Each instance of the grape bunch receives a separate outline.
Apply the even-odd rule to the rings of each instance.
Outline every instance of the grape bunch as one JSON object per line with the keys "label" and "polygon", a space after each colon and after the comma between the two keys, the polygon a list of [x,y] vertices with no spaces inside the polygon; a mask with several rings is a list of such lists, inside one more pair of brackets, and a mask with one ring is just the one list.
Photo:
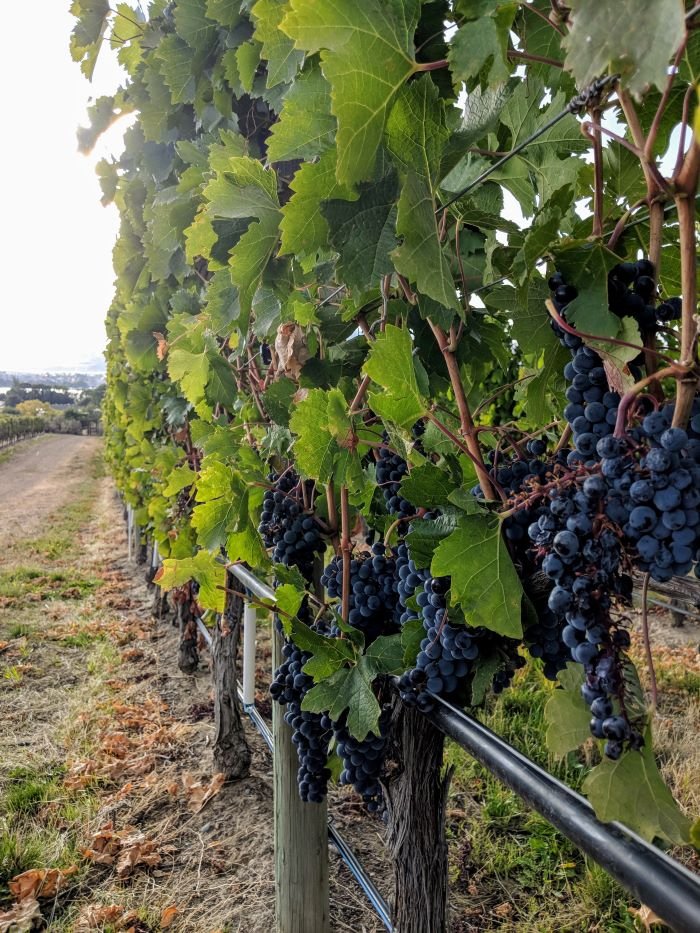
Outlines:
{"label": "grape bunch", "polygon": [[285,707],[284,719],[293,730],[292,741],[296,748],[299,764],[297,779],[301,799],[306,802],[321,802],[325,799],[330,771],[327,767],[329,747],[332,736],[332,724],[327,716],[301,710],[301,704],[306,694],[313,685],[313,679],[303,672],[303,666],[312,656],[302,651],[288,639],[282,649],[284,660],[276,672],[270,687],[270,693],[273,699]]}
{"label": "grape bunch", "polygon": [[[408,471],[407,462],[397,454],[385,447],[380,447],[376,464],[376,479],[378,486],[382,489],[387,509],[389,513],[400,518],[409,516],[414,514],[415,510],[411,503],[400,495],[400,483]],[[383,435],[384,444],[388,441],[387,435]]]}
{"label": "grape bunch", "polygon": [[310,579],[315,555],[323,551],[325,546],[318,527],[312,515],[304,510],[301,483],[298,476],[289,469],[282,474],[270,473],[269,479],[273,486],[265,491],[260,521],[258,529],[262,536],[265,546],[273,549],[272,560],[287,566],[297,566],[306,579]]}
{"label": "grape bunch", "polygon": [[348,730],[344,715],[341,721],[333,726],[336,743],[335,749],[343,764],[343,769],[340,775],[340,784],[351,784],[362,797],[369,811],[374,812],[381,810],[383,803],[382,790],[379,778],[382,772],[388,746],[389,709],[385,708],[379,718],[379,735],[369,733],[365,739],[359,740],[353,737]]}
{"label": "grape bunch", "polygon": [[[643,741],[640,730],[625,714],[622,652],[630,645],[629,632],[612,622],[610,611],[615,598],[626,602],[631,595],[631,580],[624,572],[622,543],[617,529],[606,513],[608,485],[603,475],[593,473],[584,478],[552,489],[538,519],[528,529],[530,538],[538,550],[542,569],[555,584],[548,597],[548,609],[567,622],[562,631],[562,639],[575,661],[583,665],[586,677],[582,693],[592,712],[591,731],[594,736],[607,739],[604,754],[613,759],[619,758],[625,746],[640,747]],[[619,705],[619,712],[614,712],[614,701]]]}
{"label": "grape bunch", "polygon": [[620,525],[634,557],[635,566],[642,572],[648,572],[656,582],[666,582],[673,576],[684,576],[693,566],[700,542],[700,439],[691,438],[684,429],[671,427],[673,406],[666,406],[645,416],[639,427],[631,430],[638,440],[633,448],[622,439],[606,438],[599,446],[601,469],[611,487],[614,517]]}
{"label": "grape bunch", "polygon": [[[368,644],[380,635],[394,633],[397,629],[398,592],[396,562],[391,553],[382,543],[372,544],[371,553],[354,556],[350,563],[350,606],[348,623],[362,631]],[[343,563],[342,554],[333,558],[324,571],[320,581],[331,598],[342,598]]]}

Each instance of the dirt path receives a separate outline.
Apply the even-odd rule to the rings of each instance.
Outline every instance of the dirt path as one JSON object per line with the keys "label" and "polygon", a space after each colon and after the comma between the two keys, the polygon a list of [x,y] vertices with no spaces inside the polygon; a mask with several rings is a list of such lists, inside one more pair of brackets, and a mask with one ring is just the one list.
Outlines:
{"label": "dirt path", "polygon": [[80,467],[101,446],[98,438],[73,435],[44,435],[31,441],[21,442],[5,462],[0,463],[0,541],[6,544],[35,534],[42,529],[47,517],[70,499],[72,491],[85,472]]}
{"label": "dirt path", "polygon": [[[154,620],[142,568],[126,562],[126,532],[113,486],[99,471],[99,443],[87,438],[46,438],[33,450],[18,451],[0,470],[0,479],[11,476],[18,500],[5,497],[0,520],[0,540],[14,539],[0,572],[0,931],[17,910],[33,911],[33,922],[57,933],[81,933],[92,930],[186,933],[270,933],[274,928],[274,883],[272,777],[269,751],[252,727],[246,727],[253,758],[250,777],[222,787],[200,811],[196,799],[212,781],[213,708],[208,654],[204,649],[195,675],[183,675],[177,668],[178,630],[166,619]],[[330,855],[333,933],[377,933],[382,927],[338,856]],[[335,804],[340,826],[372,870],[382,825],[363,815],[356,799],[345,799],[345,815]],[[36,878],[43,869],[67,871],[61,891],[38,888],[18,905],[8,885],[13,877]]]}

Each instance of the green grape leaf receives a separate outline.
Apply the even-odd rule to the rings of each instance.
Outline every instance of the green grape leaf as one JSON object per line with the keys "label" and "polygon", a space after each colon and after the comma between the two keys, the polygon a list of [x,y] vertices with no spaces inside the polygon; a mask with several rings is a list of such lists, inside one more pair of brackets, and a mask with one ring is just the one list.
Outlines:
{"label": "green grape leaf", "polygon": [[206,17],[206,0],[178,0],[174,7],[174,17],[177,34],[194,50],[201,51],[208,48],[216,36],[216,26]]}
{"label": "green grape leaf", "polygon": [[97,59],[107,27],[109,15],[111,11],[109,0],[73,0],[70,7],[70,14],[78,19],[70,36],[70,50],[73,60],[81,63],[81,71],[90,81],[93,75]]}
{"label": "green grape leaf", "polygon": [[440,516],[436,519],[414,522],[406,539],[412,558],[418,567],[422,569],[428,568],[438,545],[452,534],[456,527],[456,520],[454,515],[448,513]]}
{"label": "green grape leaf", "polygon": [[429,461],[414,469],[402,480],[400,488],[400,495],[417,507],[432,508],[441,508],[452,492],[457,489],[457,484],[447,472]]}
{"label": "green grape leaf", "polygon": [[392,273],[393,267],[389,254],[395,247],[397,176],[393,171],[375,182],[364,183],[359,186],[357,200],[329,200],[320,207],[329,225],[331,246],[339,253],[338,272],[348,287],[361,291],[374,285],[380,277]]}
{"label": "green grape leaf", "polygon": [[315,61],[299,75],[287,91],[278,120],[272,125],[267,143],[267,156],[271,163],[296,159],[312,159],[333,145],[337,122],[331,112],[330,86],[323,76],[318,65]]}
{"label": "green grape leaf", "polygon": [[332,110],[338,121],[337,144],[338,153],[337,176],[341,183],[350,185],[371,177],[387,114],[397,91],[414,71],[413,37],[418,20],[420,4],[417,0],[366,0],[361,5],[347,0],[290,0],[288,13],[280,26],[295,41],[296,47],[311,53],[321,51],[322,70],[332,89]]}
{"label": "green grape leaf", "polygon": [[328,223],[321,210],[322,202],[334,198],[352,200],[355,196],[350,188],[337,182],[335,173],[336,163],[336,154],[334,150],[328,150],[317,162],[301,164],[289,185],[293,193],[282,209],[282,219],[280,223],[280,255],[291,253],[299,255],[311,254],[327,246],[329,230]]}
{"label": "green grape leaf", "polygon": [[235,52],[235,58],[238,75],[242,88],[249,94],[253,92],[253,86],[255,75],[260,63],[260,44],[254,41],[248,41],[239,45]]}
{"label": "green grape leaf", "polygon": [[438,545],[431,563],[431,573],[435,576],[451,576],[451,600],[462,607],[470,626],[481,626],[509,637],[518,638],[522,636],[521,613],[522,587],[501,532],[500,523],[482,515],[467,515],[461,517],[455,531]]}
{"label": "green grape leaf", "polygon": [[218,23],[222,26],[232,29],[242,19],[240,0],[206,0],[206,16],[210,19]]}
{"label": "green grape leaf", "polygon": [[351,734],[359,740],[365,739],[369,733],[379,734],[379,718],[381,709],[372,689],[372,682],[376,673],[373,664],[366,656],[362,656],[353,668],[341,667],[329,678],[311,688],[302,701],[302,709],[313,712],[326,712],[336,722],[347,709],[347,727]]}
{"label": "green grape leaf", "polygon": [[403,669],[405,670],[415,666],[416,659],[420,649],[420,644],[425,635],[425,631],[421,618],[406,621],[402,626],[401,635],[401,641],[403,652]]}
{"label": "green grape leaf", "polygon": [[179,466],[170,471],[167,482],[163,490],[163,496],[170,496],[177,495],[180,491],[191,486],[195,482],[197,475],[189,466]]}
{"label": "green grape leaf", "polygon": [[691,823],[679,809],[663,779],[653,754],[650,730],[646,730],[645,745],[641,751],[627,751],[616,761],[605,759],[588,773],[583,785],[583,790],[601,821],[621,821],[649,841],[658,838],[675,845],[686,844],[689,840]]}
{"label": "green grape leaf", "polygon": [[362,480],[362,475],[357,454],[353,448],[354,436],[351,423],[347,415],[347,404],[341,391],[337,388],[329,390],[311,389],[303,400],[298,403],[290,418],[290,428],[296,436],[294,447],[295,459],[300,470],[304,475],[324,483],[334,479],[347,485],[355,492]]}
{"label": "green grape leaf", "polygon": [[475,707],[482,706],[485,701],[487,693],[491,686],[495,675],[504,665],[504,658],[496,653],[484,656],[479,656],[476,662],[476,665],[470,687],[470,706]]}
{"label": "green grape leaf", "polygon": [[426,74],[400,90],[387,122],[387,146],[405,176],[398,204],[397,233],[404,238],[402,244],[393,251],[392,256],[396,269],[426,295],[445,307],[457,309],[458,303],[449,262],[443,251],[438,229],[435,193],[439,177],[440,162],[448,132],[445,123],[444,106],[438,95],[438,89]]}
{"label": "green grape leaf", "polygon": [[261,57],[267,61],[267,74],[266,87],[271,88],[281,83],[287,83],[293,80],[304,58],[303,52],[294,49],[294,43],[279,27],[287,7],[286,0],[257,0],[250,11],[256,25],[254,36],[257,41],[261,43]]}
{"label": "green grape leaf", "polygon": [[223,611],[225,603],[225,588],[226,572],[225,568],[210,551],[201,550],[195,556],[181,559],[165,559],[154,580],[162,589],[167,590],[183,585],[192,580],[196,581],[200,587],[197,599],[203,608],[219,612]]}
{"label": "green grape leaf", "polygon": [[170,35],[163,38],[154,54],[161,64],[161,72],[165,81],[171,92],[171,98],[173,105],[194,102],[196,83],[192,66],[192,49],[185,42],[175,35]]}
{"label": "green grape leaf", "polygon": [[417,374],[412,354],[412,340],[409,331],[388,324],[385,331],[379,334],[373,343],[363,370],[371,379],[386,391],[379,393],[373,393],[371,403],[374,410],[382,417],[404,427],[411,427],[427,410],[427,404],[424,400],[419,389]]}
{"label": "green grape leaf", "polygon": [[167,132],[169,118],[172,111],[171,93],[161,74],[153,69],[148,69],[145,78],[145,84],[147,93],[144,98],[139,100],[140,124],[146,139],[155,142],[163,142]]}
{"label": "green grape leaf", "polygon": [[388,636],[379,636],[367,649],[365,654],[378,673],[383,673],[397,675],[403,672],[404,668],[403,658],[405,653],[401,634]]}
{"label": "green grape leaf", "polygon": [[213,405],[218,403],[228,410],[232,410],[238,396],[238,391],[231,366],[217,350],[208,351],[207,358],[209,369],[206,387],[206,397],[208,402]]}
{"label": "green grape leaf", "polygon": [[544,714],[547,725],[546,741],[547,747],[554,755],[561,757],[576,749],[590,738],[590,712],[581,695],[580,690],[584,678],[580,666],[569,663],[566,668],[558,674],[560,688],[553,691],[545,706]]}
{"label": "green grape leaf", "polygon": [[595,0],[571,0],[572,25],[563,43],[567,50],[565,65],[573,74],[579,87],[587,86],[594,78],[606,73],[621,73],[623,83],[634,95],[641,96],[647,85],[653,84],[662,90],[666,84],[668,67],[686,34],[683,4],[674,0],[618,0],[613,4],[601,4]]}
{"label": "green grape leaf", "polygon": [[566,282],[576,287],[579,295],[566,306],[566,320],[582,332],[603,337],[616,337],[620,330],[620,318],[608,310],[608,273],[620,259],[600,243],[585,240],[577,241],[564,241],[552,252],[557,270],[561,272]]}
{"label": "green grape leaf", "polygon": [[509,79],[512,69],[507,56],[510,29],[519,7],[517,3],[500,4],[488,15],[466,23],[456,32],[450,44],[448,58],[453,79],[457,87],[464,81],[470,87],[476,83],[475,79],[483,78],[482,84],[491,87],[497,87]]}
{"label": "green grape leaf", "polygon": [[171,379],[179,383],[183,394],[192,404],[196,405],[204,399],[206,387],[209,376],[209,362],[206,352],[192,352],[184,348],[174,347],[168,352],[168,371]]}

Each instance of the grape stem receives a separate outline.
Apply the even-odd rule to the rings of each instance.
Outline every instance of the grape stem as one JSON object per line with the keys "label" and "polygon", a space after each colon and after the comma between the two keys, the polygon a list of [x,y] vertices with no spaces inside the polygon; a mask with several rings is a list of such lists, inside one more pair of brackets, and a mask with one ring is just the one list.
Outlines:
{"label": "grape stem", "polygon": [[428,322],[445,361],[459,414],[460,426],[460,433],[464,438],[468,454],[477,467],[480,486],[485,498],[492,500],[496,498],[493,484],[484,463],[464,387],[462,381],[456,356],[450,348],[446,333],[428,317]]}
{"label": "grape stem", "polygon": [[487,496],[484,491],[485,498],[494,500],[497,494],[502,502],[506,502],[507,498],[501,486],[491,478],[481,458],[476,459],[465,442],[456,435],[435,416],[433,412],[429,412],[426,417],[431,422],[447,437],[473,462],[480,478],[480,485],[483,493],[485,482],[491,494]]}
{"label": "grape stem", "polygon": [[616,423],[613,436],[620,438],[625,436],[627,413],[631,405],[641,391],[655,381],[668,377],[679,379],[688,373],[688,368],[679,363],[676,363],[652,374],[639,381],[623,395],[618,406]]}
{"label": "grape stem", "polygon": [[[546,299],[545,304],[550,315],[563,330],[578,337],[621,346],[629,347],[643,353],[644,347],[639,345],[616,338],[592,334],[578,330],[567,323],[557,310],[551,299]],[[671,358],[657,351],[653,351],[655,356],[662,360],[670,365],[676,365]]]}
{"label": "grape stem", "polygon": [[658,688],[656,675],[651,647],[649,626],[648,623],[648,594],[650,575],[647,571],[643,577],[641,614],[642,632],[648,669],[650,680],[651,704],[651,713],[655,712],[658,702]]}
{"label": "grape stem", "polygon": [[348,623],[350,598],[351,566],[351,555],[352,547],[349,526],[349,504],[348,489],[346,485],[341,485],[340,491],[341,513],[341,533],[342,575],[341,617],[346,624]]}

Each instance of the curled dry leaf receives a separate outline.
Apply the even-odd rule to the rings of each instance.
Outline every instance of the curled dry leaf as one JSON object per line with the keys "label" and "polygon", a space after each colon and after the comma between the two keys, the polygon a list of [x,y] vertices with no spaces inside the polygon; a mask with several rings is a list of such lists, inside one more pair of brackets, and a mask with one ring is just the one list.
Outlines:
{"label": "curled dry leaf", "polygon": [[75,922],[74,929],[75,933],[86,933],[93,930],[101,930],[107,925],[119,929],[124,912],[124,907],[117,905],[88,905],[82,908]]}
{"label": "curled dry leaf", "polygon": [[8,884],[10,892],[19,903],[28,899],[45,898],[53,898],[65,885],[65,880],[79,870],[76,864],[66,869],[31,869],[14,877]]}
{"label": "curled dry leaf", "polygon": [[156,351],[157,358],[162,361],[166,357],[168,350],[168,343],[164,334],[160,332],[152,332],[157,342]]}
{"label": "curled dry leaf", "polygon": [[143,865],[151,867],[159,864],[161,859],[155,841],[148,839],[143,832],[136,832],[122,840],[122,847],[117,860],[116,867],[117,874],[121,878],[128,877],[136,866]]}
{"label": "curled dry leaf", "polygon": [[628,907],[629,912],[635,919],[635,924],[639,923],[647,933],[651,933],[656,928],[668,929],[663,920],[650,908],[642,904],[639,908]]}
{"label": "curled dry leaf", "polygon": [[177,906],[173,905],[170,905],[163,910],[160,920],[160,925],[161,929],[165,929],[171,925],[179,911]]}
{"label": "curled dry leaf", "polygon": [[299,375],[304,364],[308,361],[310,357],[305,334],[299,325],[295,323],[290,322],[279,325],[275,341],[275,348],[278,358],[277,375],[287,375],[296,379]]}
{"label": "curled dry leaf", "polygon": [[187,800],[187,807],[193,813],[199,813],[210,799],[219,793],[225,782],[225,775],[221,773],[215,774],[210,783],[206,784],[200,781],[196,781],[192,774],[185,772],[182,776],[182,782]]}
{"label": "curled dry leaf", "polygon": [[29,898],[14,906],[8,911],[0,912],[0,933],[28,933],[43,926],[43,920],[38,901],[34,898]]}

